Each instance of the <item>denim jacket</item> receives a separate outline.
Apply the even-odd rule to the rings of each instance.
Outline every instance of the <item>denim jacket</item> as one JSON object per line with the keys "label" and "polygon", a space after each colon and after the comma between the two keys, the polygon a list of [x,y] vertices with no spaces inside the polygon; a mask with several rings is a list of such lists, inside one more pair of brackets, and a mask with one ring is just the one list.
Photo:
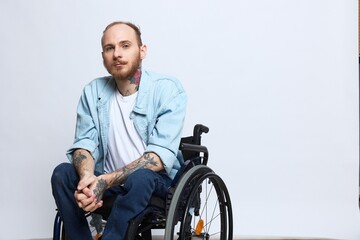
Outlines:
{"label": "denim jacket", "polygon": [[[145,152],[155,152],[161,159],[170,178],[174,177],[182,162],[182,157],[179,153],[179,147],[185,115],[187,98],[183,88],[178,80],[172,77],[167,76],[148,71],[143,69],[138,94],[134,108],[130,116],[134,123],[136,129],[146,145]],[[113,77],[109,76],[95,79],[86,86],[83,91],[77,109],[77,119],[74,143],[67,152],[67,156],[72,162],[72,154],[75,149],[85,149],[90,152],[95,160],[95,171],[104,172],[104,163],[106,156],[108,146],[109,114],[110,100],[113,94],[117,90],[115,81]]]}

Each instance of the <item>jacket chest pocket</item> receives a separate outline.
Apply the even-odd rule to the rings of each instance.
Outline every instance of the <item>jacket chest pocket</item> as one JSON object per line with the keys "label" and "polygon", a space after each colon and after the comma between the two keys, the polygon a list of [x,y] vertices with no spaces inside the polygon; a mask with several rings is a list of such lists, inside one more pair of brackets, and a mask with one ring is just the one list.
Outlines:
{"label": "jacket chest pocket", "polygon": [[[151,131],[149,127],[150,125],[154,125],[149,122],[149,121],[146,115],[140,114],[138,114],[134,112],[131,113],[131,118],[133,121],[135,128],[142,139],[147,146],[148,142],[149,134]],[[153,129],[153,126],[152,127]]]}

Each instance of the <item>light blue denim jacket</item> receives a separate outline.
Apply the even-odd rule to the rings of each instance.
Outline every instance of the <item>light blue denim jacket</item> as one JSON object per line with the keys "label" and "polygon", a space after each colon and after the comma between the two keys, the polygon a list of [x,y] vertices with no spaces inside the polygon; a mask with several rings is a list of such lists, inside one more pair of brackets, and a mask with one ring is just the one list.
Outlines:
{"label": "light blue denim jacket", "polygon": [[[183,125],[185,117],[187,98],[183,88],[178,80],[172,77],[167,76],[148,71],[143,69],[136,103],[130,117],[133,121],[136,129],[146,145],[145,152],[155,152],[161,159],[170,178],[174,177],[182,161],[182,157],[178,149],[181,137]],[[85,86],[78,105],[77,112],[77,119],[74,143],[67,152],[67,156],[72,162],[72,154],[75,149],[85,149],[89,151],[95,160],[95,170],[99,172],[104,172],[104,163],[108,146],[109,114],[110,100],[113,96],[114,91],[117,91],[115,81],[112,76],[97,78]]]}

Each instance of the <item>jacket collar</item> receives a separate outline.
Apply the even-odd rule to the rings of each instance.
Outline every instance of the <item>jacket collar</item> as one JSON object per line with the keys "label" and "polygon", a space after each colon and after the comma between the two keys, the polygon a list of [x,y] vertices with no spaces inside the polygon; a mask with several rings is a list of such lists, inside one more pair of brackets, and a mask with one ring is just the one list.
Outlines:
{"label": "jacket collar", "polygon": [[102,91],[99,93],[98,98],[98,104],[101,105],[106,104],[109,100],[113,94],[116,88],[116,84],[115,79],[111,76],[107,76],[106,78],[105,76],[106,82],[106,83]]}
{"label": "jacket collar", "polygon": [[[149,98],[147,97],[152,84],[152,79],[150,76],[148,71],[144,70],[142,72],[138,94],[136,102],[133,111],[139,114],[146,115],[148,106],[147,100]],[[98,99],[98,103],[101,105],[106,104],[116,89],[116,84],[115,80],[112,76],[108,76],[107,78],[107,82],[103,90],[99,95]]]}

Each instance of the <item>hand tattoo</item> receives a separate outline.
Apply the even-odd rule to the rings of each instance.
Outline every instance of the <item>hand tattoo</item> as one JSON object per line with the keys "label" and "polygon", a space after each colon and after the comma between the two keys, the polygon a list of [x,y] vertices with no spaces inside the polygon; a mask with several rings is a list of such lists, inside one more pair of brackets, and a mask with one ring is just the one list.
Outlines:
{"label": "hand tattoo", "polygon": [[99,179],[97,184],[94,190],[93,191],[96,197],[96,200],[97,202],[101,200],[104,192],[105,192],[107,185],[106,181],[103,179]]}

